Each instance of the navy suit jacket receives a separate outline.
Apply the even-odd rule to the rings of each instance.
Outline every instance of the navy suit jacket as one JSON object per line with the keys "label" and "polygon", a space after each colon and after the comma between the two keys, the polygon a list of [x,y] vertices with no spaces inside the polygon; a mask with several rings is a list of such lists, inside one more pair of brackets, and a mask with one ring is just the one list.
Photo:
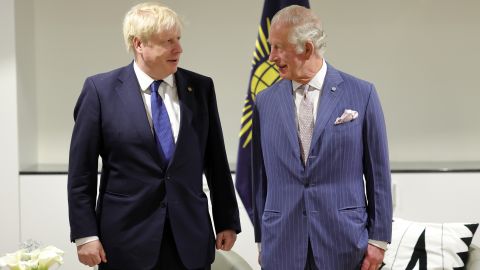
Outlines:
{"label": "navy suit jacket", "polygon": [[[109,267],[116,269],[152,269],[158,260],[167,210],[178,252],[185,266],[189,268],[202,268],[214,261],[214,244],[215,238],[209,214],[208,201],[202,187],[202,174],[204,173],[208,183],[216,232],[231,229],[240,232],[239,214],[224,145],[222,131],[218,114],[213,82],[210,78],[182,69],[174,73],[180,104],[181,116],[179,133],[173,158],[167,168],[163,167],[148,120],[139,85],[132,65],[87,78],[74,111],[75,124],[71,142],[68,181],[69,214],[72,240],[89,236],[98,235],[105,249]],[[97,164],[99,155],[102,161],[101,176],[97,200]]]}
{"label": "navy suit jacket", "polygon": [[[306,167],[302,163],[297,129],[296,110],[292,93],[292,81],[282,80],[260,93],[256,99],[253,123],[253,181],[255,240],[262,243],[262,265],[265,270],[287,270],[304,269],[307,255],[308,241],[310,241],[315,262],[319,269],[338,270],[357,269],[363,258],[369,239],[389,242],[391,237],[392,212],[391,185],[386,133],[383,115],[379,100],[373,85],[339,71],[328,64],[327,72],[319,102],[309,157]],[[348,123],[334,125],[336,118],[341,116],[345,109],[358,111],[358,118]]]}

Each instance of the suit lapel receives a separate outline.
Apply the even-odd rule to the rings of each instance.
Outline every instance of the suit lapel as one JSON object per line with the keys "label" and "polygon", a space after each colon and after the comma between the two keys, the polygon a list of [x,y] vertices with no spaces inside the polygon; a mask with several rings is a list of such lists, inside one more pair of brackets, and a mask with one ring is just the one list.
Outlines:
{"label": "suit lapel", "polygon": [[174,154],[170,162],[170,164],[174,161],[178,151],[177,150],[179,145],[181,145],[183,140],[188,139],[183,137],[187,136],[186,135],[186,129],[191,125],[193,114],[192,109],[195,103],[193,91],[194,91],[193,87],[189,84],[188,80],[182,71],[179,68],[175,74],[175,79],[179,101],[180,109],[180,124],[179,131]]}
{"label": "suit lapel", "polygon": [[285,130],[287,133],[288,140],[292,146],[295,152],[295,155],[299,157],[300,155],[300,148],[298,139],[297,124],[295,106],[292,89],[292,82],[289,80],[282,80],[279,84],[278,89],[274,90],[278,92],[277,98],[277,102],[272,103],[275,107],[277,103],[280,107],[281,117],[283,118],[283,122],[285,126]]}
{"label": "suit lapel", "polygon": [[133,63],[124,68],[118,79],[120,82],[116,88],[116,92],[119,96],[129,117],[139,136],[141,141],[148,145],[146,147],[154,159],[160,162],[160,157],[156,145],[155,139],[149,124],[143,99],[140,91],[140,87],[133,68]]}
{"label": "suit lapel", "polygon": [[340,75],[338,71],[330,65],[327,64],[327,72],[323,86],[320,99],[320,104],[318,104],[317,114],[315,126],[312,138],[311,146],[315,145],[323,131],[324,131],[328,121],[336,106],[340,99],[340,98],[344,91],[339,86],[343,80]]}

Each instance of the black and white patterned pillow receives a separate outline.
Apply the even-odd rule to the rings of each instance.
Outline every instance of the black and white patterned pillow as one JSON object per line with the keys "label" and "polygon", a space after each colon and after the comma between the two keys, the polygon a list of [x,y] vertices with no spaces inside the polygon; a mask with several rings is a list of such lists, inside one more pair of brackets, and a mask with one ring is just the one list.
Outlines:
{"label": "black and white patterned pillow", "polygon": [[474,235],[479,225],[478,223],[471,224],[459,223],[421,223],[395,218],[393,222],[392,242],[385,254],[382,270],[395,270],[399,269],[406,270],[414,269],[418,270],[451,269],[464,269],[468,259],[468,252]]}

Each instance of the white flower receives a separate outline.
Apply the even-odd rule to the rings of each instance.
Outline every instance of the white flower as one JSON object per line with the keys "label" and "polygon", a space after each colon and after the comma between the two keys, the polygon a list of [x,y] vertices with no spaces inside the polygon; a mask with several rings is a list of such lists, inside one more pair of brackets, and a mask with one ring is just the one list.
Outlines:
{"label": "white flower", "polygon": [[55,265],[59,265],[63,263],[63,259],[62,256],[64,253],[63,251],[53,246],[48,246],[41,250],[41,251],[38,257],[38,262],[39,270],[48,270],[51,266]]}
{"label": "white flower", "polygon": [[55,247],[51,246],[46,246],[48,247],[34,250],[28,253],[26,249],[21,249],[13,253],[8,253],[4,256],[0,258],[0,269],[17,270],[47,270],[51,267],[56,265],[57,266],[63,263],[62,255],[65,253],[63,251]]}
{"label": "white flower", "polygon": [[25,249],[21,249],[13,253],[8,253],[4,256],[0,258],[0,266],[5,267],[3,268],[8,267],[7,269],[14,270],[22,270],[26,269],[22,266],[20,262],[24,259],[26,258],[26,251]]}

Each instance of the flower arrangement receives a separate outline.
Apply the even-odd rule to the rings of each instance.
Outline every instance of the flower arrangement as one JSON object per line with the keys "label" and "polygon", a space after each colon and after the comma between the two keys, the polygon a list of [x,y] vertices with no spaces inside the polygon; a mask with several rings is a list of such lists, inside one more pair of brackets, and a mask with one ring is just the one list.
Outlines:
{"label": "flower arrangement", "polygon": [[63,262],[63,251],[53,246],[47,246],[39,249],[39,243],[29,240],[23,244],[22,243],[22,248],[17,251],[13,253],[8,253],[1,257],[0,258],[0,270],[49,270],[58,268]]}

